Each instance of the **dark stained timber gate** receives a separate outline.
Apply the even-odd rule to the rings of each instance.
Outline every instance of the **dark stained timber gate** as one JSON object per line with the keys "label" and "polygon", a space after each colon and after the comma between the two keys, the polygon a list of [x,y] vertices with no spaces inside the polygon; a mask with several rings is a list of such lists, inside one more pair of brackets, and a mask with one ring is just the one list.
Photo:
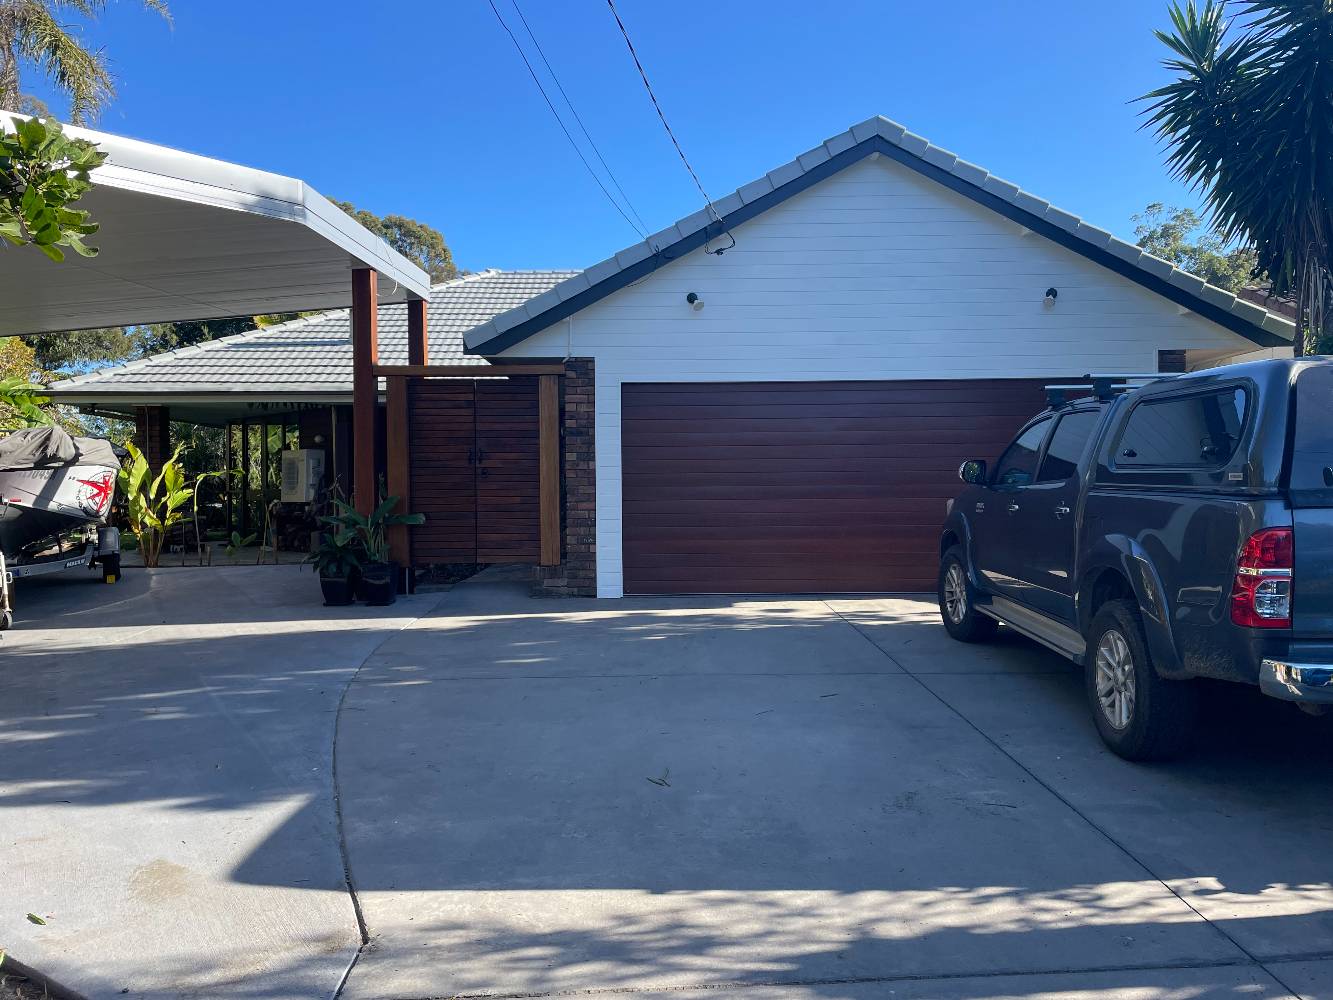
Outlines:
{"label": "dark stained timber gate", "polygon": [[451,562],[538,563],[540,554],[538,378],[487,379],[408,379],[409,443],[411,508],[425,515],[425,524],[411,531],[412,561],[417,564]]}

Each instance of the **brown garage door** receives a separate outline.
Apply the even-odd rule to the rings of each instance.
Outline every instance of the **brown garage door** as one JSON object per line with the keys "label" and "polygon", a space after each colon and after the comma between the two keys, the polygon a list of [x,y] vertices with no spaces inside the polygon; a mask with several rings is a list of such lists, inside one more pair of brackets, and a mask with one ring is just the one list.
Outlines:
{"label": "brown garage door", "polygon": [[995,458],[1019,426],[1044,406],[1040,382],[1026,380],[803,383],[624,384],[623,389],[623,535],[625,590],[630,593],[708,593],[917,591],[934,589],[945,500],[958,492],[957,466],[967,457]]}

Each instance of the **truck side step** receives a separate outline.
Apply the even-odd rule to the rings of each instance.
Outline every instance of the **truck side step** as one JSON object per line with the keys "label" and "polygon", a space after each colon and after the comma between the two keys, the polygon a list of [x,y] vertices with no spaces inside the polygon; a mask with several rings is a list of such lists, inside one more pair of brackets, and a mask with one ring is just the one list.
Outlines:
{"label": "truck side step", "polygon": [[976,603],[977,610],[1013,628],[1017,631],[1081,665],[1086,649],[1086,642],[1081,634],[1064,624],[1002,597],[992,596],[987,603]]}

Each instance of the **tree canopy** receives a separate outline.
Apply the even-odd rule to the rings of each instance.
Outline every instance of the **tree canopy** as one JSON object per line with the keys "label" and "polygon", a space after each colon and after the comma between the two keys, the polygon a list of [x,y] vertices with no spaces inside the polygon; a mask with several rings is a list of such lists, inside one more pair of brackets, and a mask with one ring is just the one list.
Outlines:
{"label": "tree canopy", "polygon": [[335,204],[367,229],[383,238],[397,251],[416,263],[428,273],[433,283],[451,280],[459,275],[451,253],[441,233],[428,225],[400,215],[377,216],[346,201],[334,200]]}
{"label": "tree canopy", "polygon": [[1196,212],[1186,208],[1168,208],[1160,202],[1149,204],[1142,213],[1135,215],[1137,245],[1158,257],[1166,260],[1216,286],[1236,293],[1254,279],[1257,260],[1256,252],[1248,246],[1228,246],[1220,236],[1206,227]]}
{"label": "tree canopy", "polygon": [[0,430],[6,431],[48,422],[42,408],[48,401],[35,383],[38,375],[32,350],[16,337],[0,338]]}

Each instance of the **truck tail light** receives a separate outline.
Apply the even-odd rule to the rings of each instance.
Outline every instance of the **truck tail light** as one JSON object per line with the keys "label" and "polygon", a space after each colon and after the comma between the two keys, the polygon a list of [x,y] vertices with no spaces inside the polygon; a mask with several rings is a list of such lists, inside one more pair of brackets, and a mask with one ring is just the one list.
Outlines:
{"label": "truck tail light", "polygon": [[1231,598],[1231,618],[1236,625],[1257,628],[1290,628],[1291,624],[1294,548],[1293,529],[1284,527],[1264,529],[1253,534],[1246,542],[1239,555]]}

